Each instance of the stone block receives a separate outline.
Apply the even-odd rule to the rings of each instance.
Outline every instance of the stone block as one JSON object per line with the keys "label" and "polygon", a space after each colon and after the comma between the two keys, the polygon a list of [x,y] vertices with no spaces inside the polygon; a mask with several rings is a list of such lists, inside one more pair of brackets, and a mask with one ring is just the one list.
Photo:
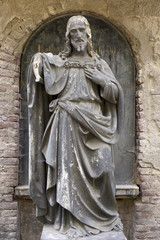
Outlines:
{"label": "stone block", "polygon": [[101,233],[97,235],[93,235],[89,236],[76,238],[74,237],[70,237],[60,233],[54,229],[52,225],[51,225],[45,224],[47,225],[44,225],[42,233],[41,238],[40,240],[127,240],[123,232],[114,231],[106,232]]}

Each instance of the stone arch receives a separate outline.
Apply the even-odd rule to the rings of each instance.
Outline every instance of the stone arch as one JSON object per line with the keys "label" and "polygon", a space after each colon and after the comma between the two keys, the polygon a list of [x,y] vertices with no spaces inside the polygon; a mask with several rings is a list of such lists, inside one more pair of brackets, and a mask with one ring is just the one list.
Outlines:
{"label": "stone arch", "polygon": [[[125,123],[125,131],[119,142],[115,147],[116,169],[116,175],[117,183],[124,184],[133,184],[134,182],[135,147],[135,60],[131,49],[125,37],[110,23],[90,14],[85,14],[91,24],[93,39],[93,45],[99,55],[107,61],[116,77],[122,85],[124,90],[127,109],[127,119]],[[52,19],[45,23],[36,30],[29,39],[23,50],[21,61],[21,75],[20,88],[22,100],[21,100],[20,135],[20,173],[20,184],[27,184],[28,174],[27,176],[28,162],[28,144],[26,140],[28,139],[27,118],[26,88],[27,74],[27,68],[32,55],[38,51],[46,52],[50,51],[56,54],[63,49],[64,43],[65,28],[66,22],[70,15],[64,15]],[[123,147],[120,145],[123,141]],[[55,38],[51,37],[55,36]]]}

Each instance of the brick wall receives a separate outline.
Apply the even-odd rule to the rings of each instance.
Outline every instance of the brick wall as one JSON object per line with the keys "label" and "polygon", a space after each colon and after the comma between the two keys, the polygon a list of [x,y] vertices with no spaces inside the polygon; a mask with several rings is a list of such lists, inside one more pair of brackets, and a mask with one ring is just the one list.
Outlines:
{"label": "brick wall", "polygon": [[[151,98],[149,104],[145,94],[147,89],[145,89],[145,77],[144,79],[145,72],[141,64],[139,68],[139,73],[137,77],[136,105],[136,128],[137,132],[136,149],[137,162],[136,160],[137,171],[136,175],[137,179],[137,183],[139,184],[141,192],[140,193],[140,197],[135,201],[134,210],[134,218],[133,216],[134,230],[133,239],[143,239],[147,240],[151,239],[158,240],[160,239],[160,163],[156,164],[158,159],[154,159],[154,154],[158,149],[156,148],[158,139],[158,135],[155,135],[154,141],[155,142],[151,143],[152,139],[149,138],[148,131],[150,131],[151,126],[148,120],[144,110],[148,107],[150,120],[154,117],[150,115],[153,114],[152,109],[155,114],[155,110],[151,108]],[[152,154],[151,159],[148,159],[147,154],[147,150],[151,148]],[[152,157],[154,161],[152,163]]]}
{"label": "brick wall", "polygon": [[[69,0],[64,1],[52,0],[48,0],[44,1],[40,0],[31,1],[31,0],[24,1],[20,0],[10,1],[1,1],[0,2],[0,107],[0,211],[0,239],[20,239],[24,240],[23,234],[16,235],[16,232],[23,233],[22,229],[27,229],[25,222],[25,214],[33,215],[31,203],[26,201],[20,200],[18,208],[17,201],[14,198],[14,188],[18,183],[18,144],[19,128],[18,124],[19,118],[19,91],[20,57],[24,46],[30,36],[43,22],[48,20],[58,14],[63,14],[67,12],[82,11],[97,15],[109,21],[117,26],[127,39],[130,44],[136,59],[137,65],[137,78],[136,101],[137,132],[136,151],[137,157],[136,161],[137,171],[135,174],[136,183],[140,186],[141,194],[136,200],[127,200],[119,202],[121,218],[125,224],[125,232],[130,240],[160,240],[160,163],[159,159],[160,153],[160,123],[159,119],[160,115],[160,72],[159,68],[160,60],[160,2],[157,0],[153,1],[143,0],[124,1],[104,0],[99,1],[91,0],[86,1],[82,0],[76,2]],[[18,209],[20,210],[18,220]],[[29,225],[30,230],[32,225]]]}
{"label": "brick wall", "polygon": [[0,238],[5,239],[17,239],[16,235],[17,229],[17,201],[14,200],[14,188],[18,183],[18,150],[19,132],[18,128],[19,114],[19,61],[16,55],[4,49],[0,51]]}

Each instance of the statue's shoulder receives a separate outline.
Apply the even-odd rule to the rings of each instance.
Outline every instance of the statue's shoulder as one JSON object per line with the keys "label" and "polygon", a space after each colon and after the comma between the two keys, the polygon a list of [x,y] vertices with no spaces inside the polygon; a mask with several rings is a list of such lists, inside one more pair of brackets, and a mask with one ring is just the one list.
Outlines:
{"label": "statue's shoulder", "polygon": [[62,59],[59,55],[54,55],[54,54],[50,52],[48,53],[37,53],[33,56],[35,57],[39,56],[40,58],[47,61],[51,64],[55,65],[56,66],[63,66],[65,61],[63,60]]}
{"label": "statue's shoulder", "polygon": [[64,65],[64,61],[65,62],[59,55],[55,55],[51,53],[43,53],[44,55],[48,60],[50,64],[54,64],[55,66],[59,66],[59,67]]}
{"label": "statue's shoulder", "polygon": [[103,67],[104,68],[110,68],[107,62],[103,59],[99,57],[98,61],[99,59],[99,65],[100,63]]}

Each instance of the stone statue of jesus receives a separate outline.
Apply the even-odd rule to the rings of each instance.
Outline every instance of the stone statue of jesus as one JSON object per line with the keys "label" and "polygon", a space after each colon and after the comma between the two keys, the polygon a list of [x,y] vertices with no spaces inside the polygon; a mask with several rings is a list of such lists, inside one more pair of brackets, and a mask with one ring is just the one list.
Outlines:
{"label": "stone statue of jesus", "polygon": [[94,51],[92,46],[91,31],[90,26],[86,18],[82,16],[73,16],[68,20],[66,32],[66,42],[65,49],[57,55],[50,53],[38,53],[33,56],[29,69],[28,77],[29,143],[29,183],[30,195],[37,207],[37,217],[44,223],[52,224],[55,229],[63,234],[74,237],[81,237],[93,235],[114,230],[122,230],[122,224],[119,218],[115,196],[115,187],[113,153],[113,145],[117,142],[123,123],[123,95],[121,87],[115,78],[107,63],[98,56]]}

